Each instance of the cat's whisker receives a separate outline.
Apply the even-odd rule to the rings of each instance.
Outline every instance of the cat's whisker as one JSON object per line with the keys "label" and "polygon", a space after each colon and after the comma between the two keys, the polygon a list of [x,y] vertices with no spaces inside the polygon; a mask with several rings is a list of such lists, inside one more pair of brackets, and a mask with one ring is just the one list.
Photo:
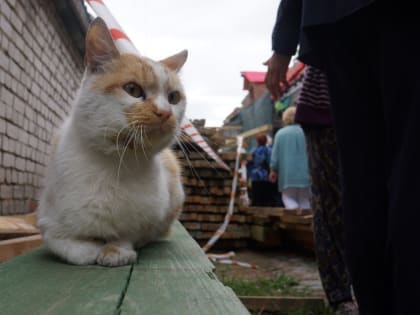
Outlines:
{"label": "cat's whisker", "polygon": [[138,129],[136,129],[138,128],[134,129],[134,140],[133,145],[135,158],[137,163],[139,163],[138,157],[137,154],[137,145],[138,141],[137,139],[138,133]]}
{"label": "cat's whisker", "polygon": [[148,160],[148,158],[147,154],[145,150],[144,144],[143,129],[143,125],[141,125],[140,128],[140,140],[143,153],[146,159]]}
{"label": "cat's whisker", "polygon": [[144,129],[145,140],[147,141],[147,145],[149,145],[150,147],[151,143],[151,142],[147,134],[146,129]]}
{"label": "cat's whisker", "polygon": [[[198,149],[195,145],[188,145],[189,141],[188,141],[186,145],[187,148],[187,146],[192,148],[195,152],[199,154],[202,159],[206,161],[211,168],[215,171],[218,176],[222,176],[221,175],[218,168],[216,168],[206,156],[203,152]],[[191,139],[190,136],[184,133],[181,134],[181,135],[185,140],[189,140]],[[189,152],[191,152],[190,150]]]}
{"label": "cat's whisker", "polygon": [[180,140],[176,137],[175,139],[178,145],[182,151],[185,157],[189,167],[194,176],[200,183],[204,189],[207,194],[210,195],[210,193],[206,186],[204,182],[201,178],[197,172],[194,168],[191,161],[188,156],[187,152],[189,152],[187,148],[183,146],[183,145]]}
{"label": "cat's whisker", "polygon": [[116,145],[117,153],[119,156],[121,160],[121,157],[119,149],[120,145],[119,144],[119,138],[121,134],[126,128],[125,126],[121,128],[117,134],[116,141]]}
{"label": "cat's whisker", "polygon": [[[130,134],[130,135],[127,139],[126,137],[126,142],[125,142],[123,147],[123,151],[120,157],[119,163],[117,171],[117,181],[119,181],[119,179],[121,167],[124,163],[123,164],[123,159],[127,149],[130,143],[131,137],[132,139],[132,134]],[[117,149],[118,147],[118,139],[117,141]],[[125,128],[126,127],[122,128],[125,129]]]}

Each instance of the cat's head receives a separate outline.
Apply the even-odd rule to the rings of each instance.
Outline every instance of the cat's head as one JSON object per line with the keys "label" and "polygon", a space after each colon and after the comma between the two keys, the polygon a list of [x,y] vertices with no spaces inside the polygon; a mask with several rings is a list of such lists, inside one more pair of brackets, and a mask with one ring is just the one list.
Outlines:
{"label": "cat's head", "polygon": [[151,155],[170,145],[180,131],[180,125],[184,115],[186,104],[186,99],[183,87],[177,74],[187,59],[187,50],[157,62],[145,57],[120,53],[117,49],[103,20],[97,17],[89,27],[86,38],[86,53],[85,58],[86,68],[74,113],[74,121],[79,129],[80,135],[86,139],[94,147],[105,152],[117,152],[123,150],[136,150],[138,154]]}

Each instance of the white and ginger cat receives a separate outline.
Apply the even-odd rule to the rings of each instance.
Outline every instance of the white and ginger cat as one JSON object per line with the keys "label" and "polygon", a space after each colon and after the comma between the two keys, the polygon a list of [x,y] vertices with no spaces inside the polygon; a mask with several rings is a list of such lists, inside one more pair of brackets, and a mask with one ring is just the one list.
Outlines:
{"label": "white and ginger cat", "polygon": [[173,143],[180,132],[180,126],[186,107],[185,94],[177,73],[186,61],[187,51],[182,52],[159,62],[129,54],[119,54],[103,20],[97,18],[91,24],[86,37],[86,68],[78,95],[70,116],[60,131],[47,171],[45,187],[41,196],[38,211],[38,223],[46,246],[54,253],[66,261],[76,265],[96,264],[110,266],[126,265],[136,261],[137,255],[134,249],[166,236],[172,223],[179,215],[184,199],[179,165],[174,154],[168,147]]}

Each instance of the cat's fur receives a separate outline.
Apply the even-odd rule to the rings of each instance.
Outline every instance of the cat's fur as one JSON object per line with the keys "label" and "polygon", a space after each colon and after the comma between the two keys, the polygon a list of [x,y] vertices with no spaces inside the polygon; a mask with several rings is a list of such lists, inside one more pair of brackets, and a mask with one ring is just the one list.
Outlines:
{"label": "cat's fur", "polygon": [[184,199],[179,165],[172,151],[168,149],[179,132],[186,105],[185,95],[177,73],[187,59],[186,50],[159,62],[142,57],[119,53],[103,21],[98,17],[92,22],[86,37],[86,68],[79,92],[71,114],[59,133],[47,171],[45,187],[41,196],[38,211],[38,221],[45,243],[50,250],[63,259],[76,265],[97,264],[108,266],[117,266],[135,262],[137,255],[135,249],[149,242],[164,237],[180,212]]}

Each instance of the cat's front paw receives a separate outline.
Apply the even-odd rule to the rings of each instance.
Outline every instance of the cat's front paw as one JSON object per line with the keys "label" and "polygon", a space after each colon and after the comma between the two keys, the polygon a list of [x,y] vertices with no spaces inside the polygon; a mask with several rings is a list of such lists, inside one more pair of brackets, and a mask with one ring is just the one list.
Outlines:
{"label": "cat's front paw", "polygon": [[105,245],[101,250],[96,260],[97,264],[110,267],[121,266],[131,264],[135,262],[137,258],[137,254],[134,250],[110,245]]}

